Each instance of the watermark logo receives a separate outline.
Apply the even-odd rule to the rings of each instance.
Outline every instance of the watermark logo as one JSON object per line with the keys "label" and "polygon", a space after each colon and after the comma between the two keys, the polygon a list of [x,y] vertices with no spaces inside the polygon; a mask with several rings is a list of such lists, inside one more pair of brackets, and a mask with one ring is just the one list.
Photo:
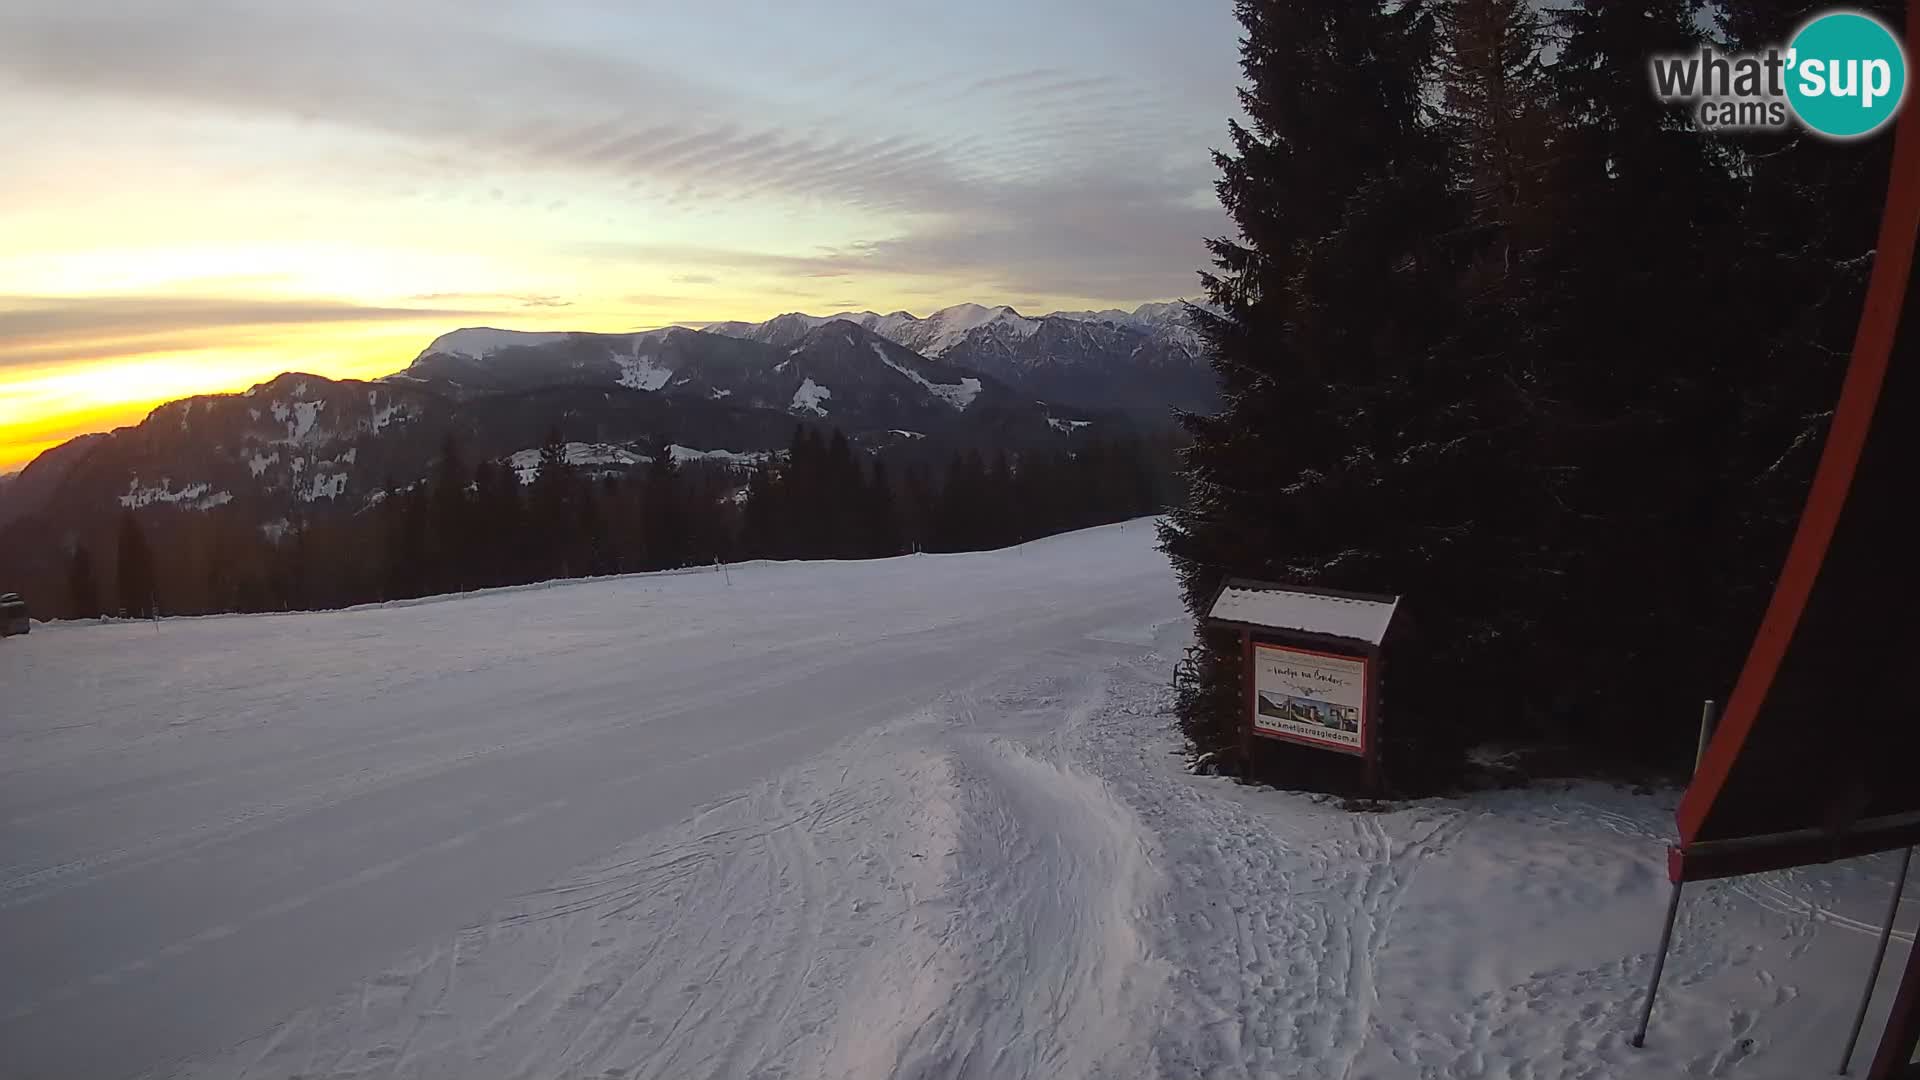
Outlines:
{"label": "watermark logo", "polygon": [[1795,118],[1811,132],[1838,140],[1872,135],[1893,120],[1905,99],[1908,70],[1907,59],[1898,37],[1880,20],[1858,11],[1829,11],[1805,23],[1787,45],[1750,53],[1724,54],[1707,47],[1695,53],[1656,55],[1649,61],[1655,95],[1664,101],[1691,105],[1697,124],[1705,130],[1782,130]]}

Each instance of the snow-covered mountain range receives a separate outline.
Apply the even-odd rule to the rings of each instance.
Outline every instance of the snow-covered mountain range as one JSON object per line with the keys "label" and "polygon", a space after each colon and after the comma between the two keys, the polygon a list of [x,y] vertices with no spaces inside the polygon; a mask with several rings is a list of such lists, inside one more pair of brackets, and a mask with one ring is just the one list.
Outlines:
{"label": "snow-covered mountain range", "polygon": [[628,389],[784,411],[828,420],[850,430],[884,426],[938,426],[971,408],[977,399],[1009,397],[1006,388],[955,365],[918,353],[851,321],[824,319],[781,324],[794,330],[767,340],[673,327],[631,334],[522,334],[485,328],[456,330],[435,340],[407,369],[382,381],[392,384],[413,384],[460,398],[560,385]]}
{"label": "snow-covered mountain range", "polygon": [[1180,303],[1027,317],[1010,308],[963,304],[920,318],[907,313],[787,314],[767,321],[608,334],[463,328],[435,338],[404,370],[371,382],[289,373],[237,394],[200,395],[161,405],[137,426],[72,440],[43,454],[0,489],[0,528],[58,538],[130,508],[162,507],[195,512],[235,505],[263,526],[302,513],[365,510],[389,488],[426,477],[450,434],[468,457],[521,463],[555,426],[594,467],[617,471],[639,466],[656,453],[743,469],[786,446],[797,423],[841,429],[858,447],[938,463],[959,448],[1020,451],[1145,430],[1171,422],[1171,408],[1207,408],[1216,392]]}
{"label": "snow-covered mountain range", "polygon": [[1198,338],[1187,325],[1186,301],[1146,303],[1131,311],[1112,309],[1097,311],[1061,311],[1038,316],[1025,316],[1006,305],[993,306],[965,303],[938,310],[923,319],[901,310],[884,316],[870,311],[842,312],[824,317],[791,312],[763,323],[724,322],[705,325],[707,331],[781,343],[777,338],[796,334],[834,320],[848,320],[905,346],[933,356],[940,356],[978,330],[998,324],[1017,337],[1032,337],[1046,320],[1057,319],[1089,323],[1108,323],[1149,333],[1162,333],[1198,350]]}
{"label": "snow-covered mountain range", "polygon": [[707,325],[704,332],[777,345],[792,344],[814,329],[836,320],[850,322],[913,351],[985,373],[1032,397],[1097,408],[1164,415],[1169,408],[1204,410],[1215,405],[1217,392],[1198,337],[1189,324],[1185,301],[1144,304],[1134,310],[1074,311],[1027,317],[1008,306],[956,305],[920,318],[904,311],[883,315],[868,311],[819,316],[791,312],[761,323],[726,322]]}
{"label": "snow-covered mountain range", "polygon": [[389,378],[437,383],[455,394],[493,393],[540,384],[612,385],[669,392],[690,384],[705,385],[724,395],[762,359],[721,341],[750,342],[782,349],[804,348],[812,336],[833,323],[845,323],[918,355],[917,364],[941,362],[989,376],[1025,397],[1095,409],[1111,409],[1163,420],[1170,409],[1205,410],[1216,404],[1216,388],[1183,301],[1144,304],[1133,310],[1076,311],[1026,317],[1010,307],[963,303],[919,317],[902,310],[884,315],[869,311],[816,315],[792,312],[761,322],[719,322],[695,330],[678,326],[631,334],[522,332],[482,327],[456,330],[433,341],[406,371]]}

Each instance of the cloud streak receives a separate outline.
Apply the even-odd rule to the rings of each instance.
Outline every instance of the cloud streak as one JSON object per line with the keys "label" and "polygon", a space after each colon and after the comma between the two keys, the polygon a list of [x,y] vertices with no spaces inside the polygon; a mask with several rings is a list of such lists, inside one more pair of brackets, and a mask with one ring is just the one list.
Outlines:
{"label": "cloud streak", "polygon": [[465,318],[485,312],[471,308],[441,307],[380,307],[321,300],[270,300],[153,296],[69,297],[0,296],[0,368],[99,358],[105,355],[143,355],[166,351],[182,351],[219,342],[225,332],[257,327],[364,323]]}
{"label": "cloud streak", "polygon": [[[401,5],[322,0],[296,6],[177,0],[128,5],[116,0],[17,0],[0,14],[0,78],[53,93],[152,101],[314,122],[440,146],[450,169],[551,169],[653,192],[675,205],[731,205],[768,201],[911,219],[909,230],[860,236],[908,272],[980,271],[987,239],[1001,243],[1002,279],[1058,289],[1078,266],[1090,278],[1075,294],[1191,279],[1203,235],[1222,231],[1224,215],[1194,209],[1213,174],[1205,152],[1226,116],[1191,91],[1196,50],[1160,45],[1155,66],[1017,65],[996,58],[990,42],[954,41],[958,66],[929,74],[917,61],[925,43],[912,42],[912,61],[872,52],[855,65],[793,65],[756,80],[727,65],[725,49],[617,47],[623,43],[529,32],[529,9],[508,5],[452,6],[437,0]],[[1116,21],[1108,7],[1085,7],[1086,27]],[[1137,267],[1156,250],[1167,263],[1156,277]],[[1105,230],[1134,230],[1151,243],[1115,242]],[[553,13],[589,22],[592,9],[558,6]],[[1107,266],[1117,246],[1130,269],[1116,277]],[[839,107],[823,111],[790,103],[826,97]],[[1217,72],[1223,101],[1235,75],[1229,67]],[[820,48],[821,41],[796,40],[794,52]],[[1173,83],[1150,76],[1164,66]]]}

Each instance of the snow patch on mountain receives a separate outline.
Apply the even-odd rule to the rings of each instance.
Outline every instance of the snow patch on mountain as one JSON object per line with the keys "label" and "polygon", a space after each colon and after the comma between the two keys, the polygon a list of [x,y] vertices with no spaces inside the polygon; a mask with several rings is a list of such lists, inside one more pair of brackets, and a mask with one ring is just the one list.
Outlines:
{"label": "snow patch on mountain", "polygon": [[[628,466],[647,463],[653,459],[621,446],[603,443],[576,442],[565,443],[564,460],[571,465],[613,465]],[[537,477],[540,465],[542,450],[536,447],[518,451],[507,457],[508,464],[516,473],[521,484],[532,484]]]}
{"label": "snow patch on mountain", "polygon": [[1089,310],[1069,311],[1056,311],[1047,316],[1082,322],[1107,322],[1123,325],[1131,324],[1133,317],[1133,313],[1120,309],[1107,309],[1098,311]]}
{"label": "snow patch on mountain", "polygon": [[436,338],[422,354],[441,353],[466,356],[475,359],[483,359],[489,354],[511,347],[541,345],[563,340],[568,336],[568,332],[533,332],[506,330],[484,327],[475,327],[456,330]]}
{"label": "snow patch on mountain", "polygon": [[345,494],[349,480],[347,473],[327,473],[316,469],[309,481],[295,491],[297,496],[303,502],[314,502],[324,499],[332,501]]}
{"label": "snow patch on mountain", "polygon": [[1190,302],[1185,300],[1172,301],[1143,303],[1132,311],[1116,309],[1053,312],[1049,317],[1091,323],[1107,323],[1169,338],[1196,353],[1202,344],[1198,334],[1190,325],[1187,308]]}
{"label": "snow patch on mountain", "polygon": [[963,377],[958,385],[928,383],[927,387],[930,391],[944,399],[958,411],[966,410],[978,395],[982,387],[981,379],[970,377]]}
{"label": "snow patch on mountain", "polygon": [[880,344],[875,343],[871,346],[874,352],[885,365],[914,381],[929,392],[945,401],[957,411],[964,411],[979,394],[982,384],[978,378],[963,377],[958,384],[934,383],[918,373],[894,361]]}
{"label": "snow patch on mountain", "polygon": [[1190,302],[1183,299],[1176,299],[1171,301],[1143,303],[1131,311],[1115,308],[1101,310],[1055,311],[1044,317],[1065,319],[1086,322],[1108,322],[1120,325],[1145,327],[1162,324],[1171,319],[1184,319],[1186,306]]}
{"label": "snow patch on mountain", "polygon": [[369,404],[373,410],[370,422],[371,433],[377,434],[390,424],[410,420],[413,415],[400,403],[392,400],[385,406],[377,406],[377,391],[369,391]]}
{"label": "snow patch on mountain", "polygon": [[[628,467],[650,464],[655,458],[623,446],[604,443],[568,442],[564,450],[566,463],[576,466],[609,466]],[[671,459],[678,464],[701,462],[748,469],[755,468],[771,456],[765,452],[746,452],[723,449],[703,450],[672,443],[667,449]],[[537,479],[542,450],[538,447],[519,450],[505,459],[523,485],[531,484]]]}
{"label": "snow patch on mountain", "polygon": [[[294,444],[322,441],[325,431],[316,432],[316,424],[326,405],[325,400],[295,400],[290,404],[275,399],[271,404],[271,411],[275,420],[285,426],[285,442]],[[302,383],[294,389],[296,394],[304,392],[306,384]]]}
{"label": "snow patch on mountain", "polygon": [[159,487],[140,486],[137,478],[130,482],[128,492],[118,497],[119,505],[129,509],[136,509],[156,504],[167,504],[189,510],[208,510],[231,501],[232,495],[227,491],[213,491],[211,483],[201,482],[189,484],[176,491],[172,489],[170,479],[163,479]]}
{"label": "snow patch on mountain", "polygon": [[795,392],[789,406],[789,411],[809,413],[822,417],[829,415],[823,403],[832,397],[830,388],[817,384],[808,376]]}
{"label": "snow patch on mountain", "polygon": [[665,386],[674,373],[672,368],[659,365],[650,353],[631,356],[614,356],[622,371],[618,381],[620,385],[646,391],[656,391]]}
{"label": "snow patch on mountain", "polygon": [[280,454],[276,451],[265,455],[255,452],[248,462],[251,475],[257,478],[263,475],[269,466],[276,464],[280,461]]}
{"label": "snow patch on mountain", "polygon": [[1039,329],[1040,322],[1022,317],[1010,307],[1002,306],[990,308],[979,304],[966,303],[937,311],[914,327],[912,347],[931,356],[941,355],[958,344],[974,331],[991,323],[1004,328],[1021,337],[1030,336]]}
{"label": "snow patch on mountain", "polygon": [[1065,433],[1070,433],[1078,428],[1089,426],[1091,422],[1079,420],[1063,420],[1048,416],[1047,423],[1056,430]]}
{"label": "snow patch on mountain", "polygon": [[700,462],[726,465],[739,468],[753,468],[768,459],[769,454],[765,452],[741,452],[722,449],[700,450],[673,443],[668,449],[671,459],[677,464]]}

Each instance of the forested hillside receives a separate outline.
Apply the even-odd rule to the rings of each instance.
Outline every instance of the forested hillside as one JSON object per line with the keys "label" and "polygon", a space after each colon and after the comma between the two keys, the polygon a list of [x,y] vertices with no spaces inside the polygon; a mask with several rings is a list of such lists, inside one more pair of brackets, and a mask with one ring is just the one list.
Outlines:
{"label": "forested hillside", "polygon": [[[1832,143],[1797,130],[1711,136],[1648,92],[1647,56],[1702,46],[1760,48],[1789,38],[1803,5],[1740,0],[1709,9],[1687,0],[1584,0],[1544,12],[1523,0],[1456,0],[1448,4],[1242,3],[1245,124],[1233,124],[1217,188],[1239,231],[1215,242],[1207,290],[1218,313],[1196,313],[1227,399],[1220,413],[1191,418],[1190,497],[1165,526],[1165,541],[1196,612],[1227,575],[1402,594],[1415,636],[1387,665],[1387,770],[1405,790],[1447,781],[1467,746],[1489,742],[1570,753],[1581,766],[1677,767],[1689,761],[1701,699],[1724,696],[1765,603],[1821,445],[1872,256],[1891,139]],[[1199,748],[1233,750],[1241,675],[1235,642],[1207,634],[1198,679],[1184,689],[1181,715]],[[1339,789],[1355,780],[1344,760],[1265,746],[1245,769],[1286,782]]]}
{"label": "forested hillside", "polygon": [[756,458],[700,454],[662,441],[651,455],[609,454],[551,432],[535,456],[470,461],[458,439],[446,438],[426,481],[390,485],[371,508],[357,513],[325,512],[280,519],[262,530],[242,508],[157,505],[128,510],[75,543],[66,557],[64,578],[30,594],[37,617],[143,616],[326,608],[554,579],[705,566],[752,558],[855,559],[1004,547],[1046,535],[1156,512],[1177,497],[1170,438],[1079,443],[1074,450],[985,456],[972,449],[941,458],[906,448],[887,455],[856,451],[839,430],[797,425],[788,450]]}

